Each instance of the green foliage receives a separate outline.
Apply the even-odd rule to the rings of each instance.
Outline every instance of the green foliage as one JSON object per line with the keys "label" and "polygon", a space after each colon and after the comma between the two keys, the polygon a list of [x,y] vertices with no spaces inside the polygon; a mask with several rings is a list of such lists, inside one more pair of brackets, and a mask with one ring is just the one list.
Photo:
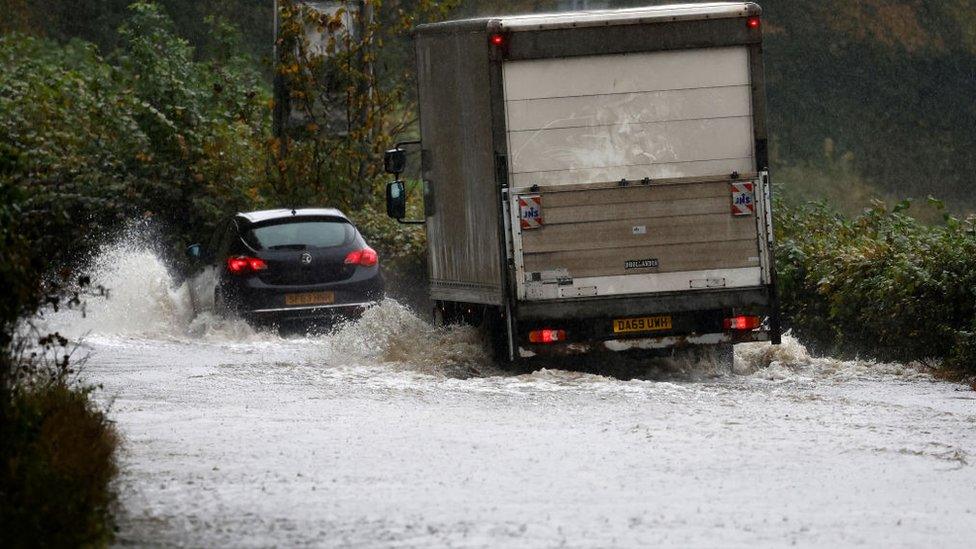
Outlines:
{"label": "green foliage", "polygon": [[[172,25],[154,4],[136,3],[119,33],[121,47],[106,60],[90,45],[75,41],[64,45],[15,34],[0,36],[0,128],[6,137],[0,145],[0,183],[24,189],[25,200],[20,206],[34,234],[57,240],[56,249],[71,254],[84,248],[75,234],[97,236],[136,216],[151,216],[172,230],[172,249],[207,234],[217,215],[259,203],[266,159],[262,146],[268,132],[267,95],[251,65],[234,56],[206,62],[193,61],[193,49],[174,33]],[[50,262],[70,258],[47,256]]]}
{"label": "green foliage", "polygon": [[140,129],[150,144],[141,159],[144,169],[134,191],[145,203],[144,210],[156,216],[184,242],[207,234],[218,216],[244,207],[259,200],[265,161],[262,145],[268,130],[266,105],[269,100],[260,86],[258,75],[239,59],[228,57],[224,61],[194,62],[192,48],[174,32],[172,24],[155,4],[137,3],[130,6],[131,16],[119,30],[121,45],[114,58],[117,63],[120,85],[137,97],[140,109],[136,114]]}
{"label": "green foliage", "polygon": [[[20,189],[0,183],[0,255],[3,259],[0,263],[0,278],[5,284],[3,297],[0,301],[0,356],[5,356],[12,342],[12,336],[16,323],[20,317],[35,310],[38,304],[40,280],[36,276],[37,271],[34,258],[28,251],[30,243],[26,236],[17,229],[20,212],[19,204],[25,200]],[[9,369],[0,358],[0,397],[7,384]]]}
{"label": "green foliage", "polygon": [[[976,146],[976,104],[972,100],[972,76],[976,61],[976,0],[921,2],[917,0],[831,0],[823,2],[763,0],[770,130],[774,141],[774,168],[823,170],[822,145],[827,138],[834,141],[838,157],[847,156],[851,183],[870,190],[862,195],[922,197],[931,194],[947,198],[956,210],[976,210],[976,203],[968,191],[970,174],[976,171],[976,156],[968,153]],[[472,0],[435,3],[429,0],[386,0],[373,4],[380,33],[372,65],[377,82],[384,86],[406,83],[404,100],[391,110],[401,113],[409,131],[416,129],[411,109],[412,79],[401,77],[401,69],[413,66],[412,46],[395,22],[402,17],[470,17],[557,9],[560,3],[554,0]],[[243,37],[235,51],[270,80],[273,2],[252,0],[158,0],[161,10],[173,19],[180,35],[194,46],[196,59],[219,59],[224,48],[222,36],[206,18],[231,21]],[[0,32],[29,32],[63,42],[77,37],[96,44],[106,55],[122,43],[116,29],[126,17],[129,0],[100,0],[96,2],[69,2],[65,0],[0,0]],[[329,159],[305,150],[298,155],[313,159],[314,171],[297,159],[276,184],[276,194],[302,193],[306,187],[302,182],[313,172],[349,180],[347,165],[339,168],[343,174],[335,176]],[[675,0],[613,0],[612,8],[670,2]],[[327,196],[341,200],[348,187],[336,184]],[[858,198],[843,197],[833,203],[844,208]],[[452,11],[431,15],[431,5]],[[361,2],[350,0],[342,4],[354,7]],[[353,193],[361,198],[368,190]]]}
{"label": "green foliage", "polygon": [[[5,14],[0,20],[0,33],[19,32],[62,42],[78,39],[94,44],[103,53],[110,53],[120,45],[118,29],[128,16],[127,8],[134,0],[88,0],[80,2],[73,0],[0,0],[0,13]],[[271,54],[273,0],[157,0],[161,10],[171,19],[181,35],[193,44],[198,60],[219,57],[223,45],[221,36],[214,33],[208,18],[234,22],[234,26],[249,38],[240,42],[234,54],[246,56],[252,64],[268,60]]]}
{"label": "green foliage", "polygon": [[442,17],[454,2],[380,0],[336,2],[336,9],[320,11],[302,2],[278,0],[279,31],[276,45],[277,133],[272,147],[277,173],[272,185],[277,198],[293,205],[303,205],[324,200],[340,208],[355,210],[375,201],[379,194],[381,170],[377,160],[392,143],[415,122],[415,109],[410,97],[412,62],[400,65],[384,63],[415,24]]}
{"label": "green foliage", "polygon": [[862,353],[886,359],[909,360],[937,359],[949,367],[976,370],[976,224],[974,219],[961,220],[946,214],[943,225],[925,225],[907,214],[912,202],[903,201],[890,210],[879,202],[852,220],[832,211],[824,204],[795,207],[780,201],[776,209],[778,275],[784,319],[800,338],[830,352],[847,354]]}
{"label": "green foliage", "polygon": [[[12,546],[45,545],[59,546],[106,545],[112,537],[110,482],[116,471],[113,459],[117,438],[104,415],[90,402],[88,389],[71,382],[68,357],[49,364],[19,354],[17,350],[32,345],[65,345],[63,338],[35,334],[14,338],[17,323],[43,306],[61,307],[79,303],[79,293],[88,280],[72,271],[102,237],[136,216],[153,218],[170,229],[163,247],[174,250],[207,233],[220,214],[260,204],[266,156],[262,147],[268,133],[267,96],[250,64],[231,54],[205,62],[194,60],[193,51],[155,4],[135,3],[119,33],[119,48],[106,58],[93,45],[74,40],[64,44],[11,32],[0,36],[0,228],[0,272],[5,287],[0,298],[0,492],[3,541]],[[230,45],[234,33],[223,32],[220,38]]]}
{"label": "green foliage", "polygon": [[[381,204],[367,206],[350,214],[364,237],[379,254],[384,263],[385,270],[400,273],[406,271],[425,273],[426,268],[426,234],[422,225],[404,225],[386,215],[385,209],[381,210]],[[424,219],[423,206],[422,187],[419,181],[408,185],[407,219],[413,220]]]}

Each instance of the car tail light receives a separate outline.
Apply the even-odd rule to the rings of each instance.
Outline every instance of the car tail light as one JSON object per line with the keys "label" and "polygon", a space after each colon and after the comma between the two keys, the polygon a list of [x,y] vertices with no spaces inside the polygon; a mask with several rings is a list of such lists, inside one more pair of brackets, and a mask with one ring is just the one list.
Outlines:
{"label": "car tail light", "polygon": [[226,264],[229,272],[234,275],[243,275],[265,270],[267,269],[267,265],[265,261],[259,258],[243,256],[235,256],[227,258]]}
{"label": "car tail light", "polygon": [[758,29],[761,25],[761,17],[749,17],[747,20],[747,27],[750,29]]}
{"label": "car tail light", "polygon": [[729,318],[724,319],[724,330],[752,330],[758,328],[761,324],[761,319],[757,316],[749,316],[742,315]]}
{"label": "car tail light", "polygon": [[566,339],[566,333],[564,330],[550,329],[544,329],[540,330],[534,330],[529,332],[529,341],[532,343],[539,343],[548,344],[567,340]]}
{"label": "car tail light", "polygon": [[344,263],[350,265],[357,265],[367,267],[375,266],[378,262],[378,255],[372,248],[367,247],[360,250],[356,250],[349,253],[346,257]]}

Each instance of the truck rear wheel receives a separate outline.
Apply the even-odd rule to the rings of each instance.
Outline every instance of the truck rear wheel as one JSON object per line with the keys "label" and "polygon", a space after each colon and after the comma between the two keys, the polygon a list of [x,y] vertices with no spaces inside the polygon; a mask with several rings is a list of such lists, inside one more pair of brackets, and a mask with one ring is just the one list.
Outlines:
{"label": "truck rear wheel", "polygon": [[504,316],[498,307],[476,304],[470,304],[451,302],[436,302],[433,313],[433,321],[435,326],[442,326],[460,324],[471,326],[477,330],[486,350],[497,364],[504,364],[508,362],[508,353],[507,330]]}

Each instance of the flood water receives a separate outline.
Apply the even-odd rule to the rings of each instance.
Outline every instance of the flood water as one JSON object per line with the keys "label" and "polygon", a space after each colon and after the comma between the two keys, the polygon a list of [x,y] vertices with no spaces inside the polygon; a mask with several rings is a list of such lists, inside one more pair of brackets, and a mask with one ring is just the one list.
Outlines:
{"label": "flood water", "polygon": [[186,295],[152,253],[137,247],[107,248],[96,262],[96,282],[111,288],[110,300],[91,300],[83,317],[78,310],[46,316],[45,324],[83,341],[84,379],[102,386],[96,393],[123,434],[119,544],[141,546],[568,547],[653,546],[973,546],[976,517],[976,391],[934,379],[918,366],[812,358],[798,341],[788,337],[783,346],[737,346],[734,373],[706,364],[649,363],[645,375],[625,380],[546,368],[520,376],[490,366],[470,329],[437,329],[391,299],[329,335],[283,337],[254,330],[240,322],[193,316]]}

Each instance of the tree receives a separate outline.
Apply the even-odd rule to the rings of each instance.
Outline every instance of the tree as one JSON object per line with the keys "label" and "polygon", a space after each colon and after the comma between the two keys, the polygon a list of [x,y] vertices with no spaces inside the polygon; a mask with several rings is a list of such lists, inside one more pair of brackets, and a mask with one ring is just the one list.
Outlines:
{"label": "tree", "polygon": [[279,130],[270,144],[277,172],[273,184],[278,196],[296,205],[325,200],[340,207],[357,208],[372,200],[374,184],[379,173],[377,158],[400,135],[415,123],[415,110],[407,93],[413,84],[412,64],[387,63],[391,50],[401,47],[405,36],[416,23],[442,18],[455,3],[426,0],[347,0],[316,6],[291,0],[279,0],[277,7],[278,31],[276,41],[276,106]]}

